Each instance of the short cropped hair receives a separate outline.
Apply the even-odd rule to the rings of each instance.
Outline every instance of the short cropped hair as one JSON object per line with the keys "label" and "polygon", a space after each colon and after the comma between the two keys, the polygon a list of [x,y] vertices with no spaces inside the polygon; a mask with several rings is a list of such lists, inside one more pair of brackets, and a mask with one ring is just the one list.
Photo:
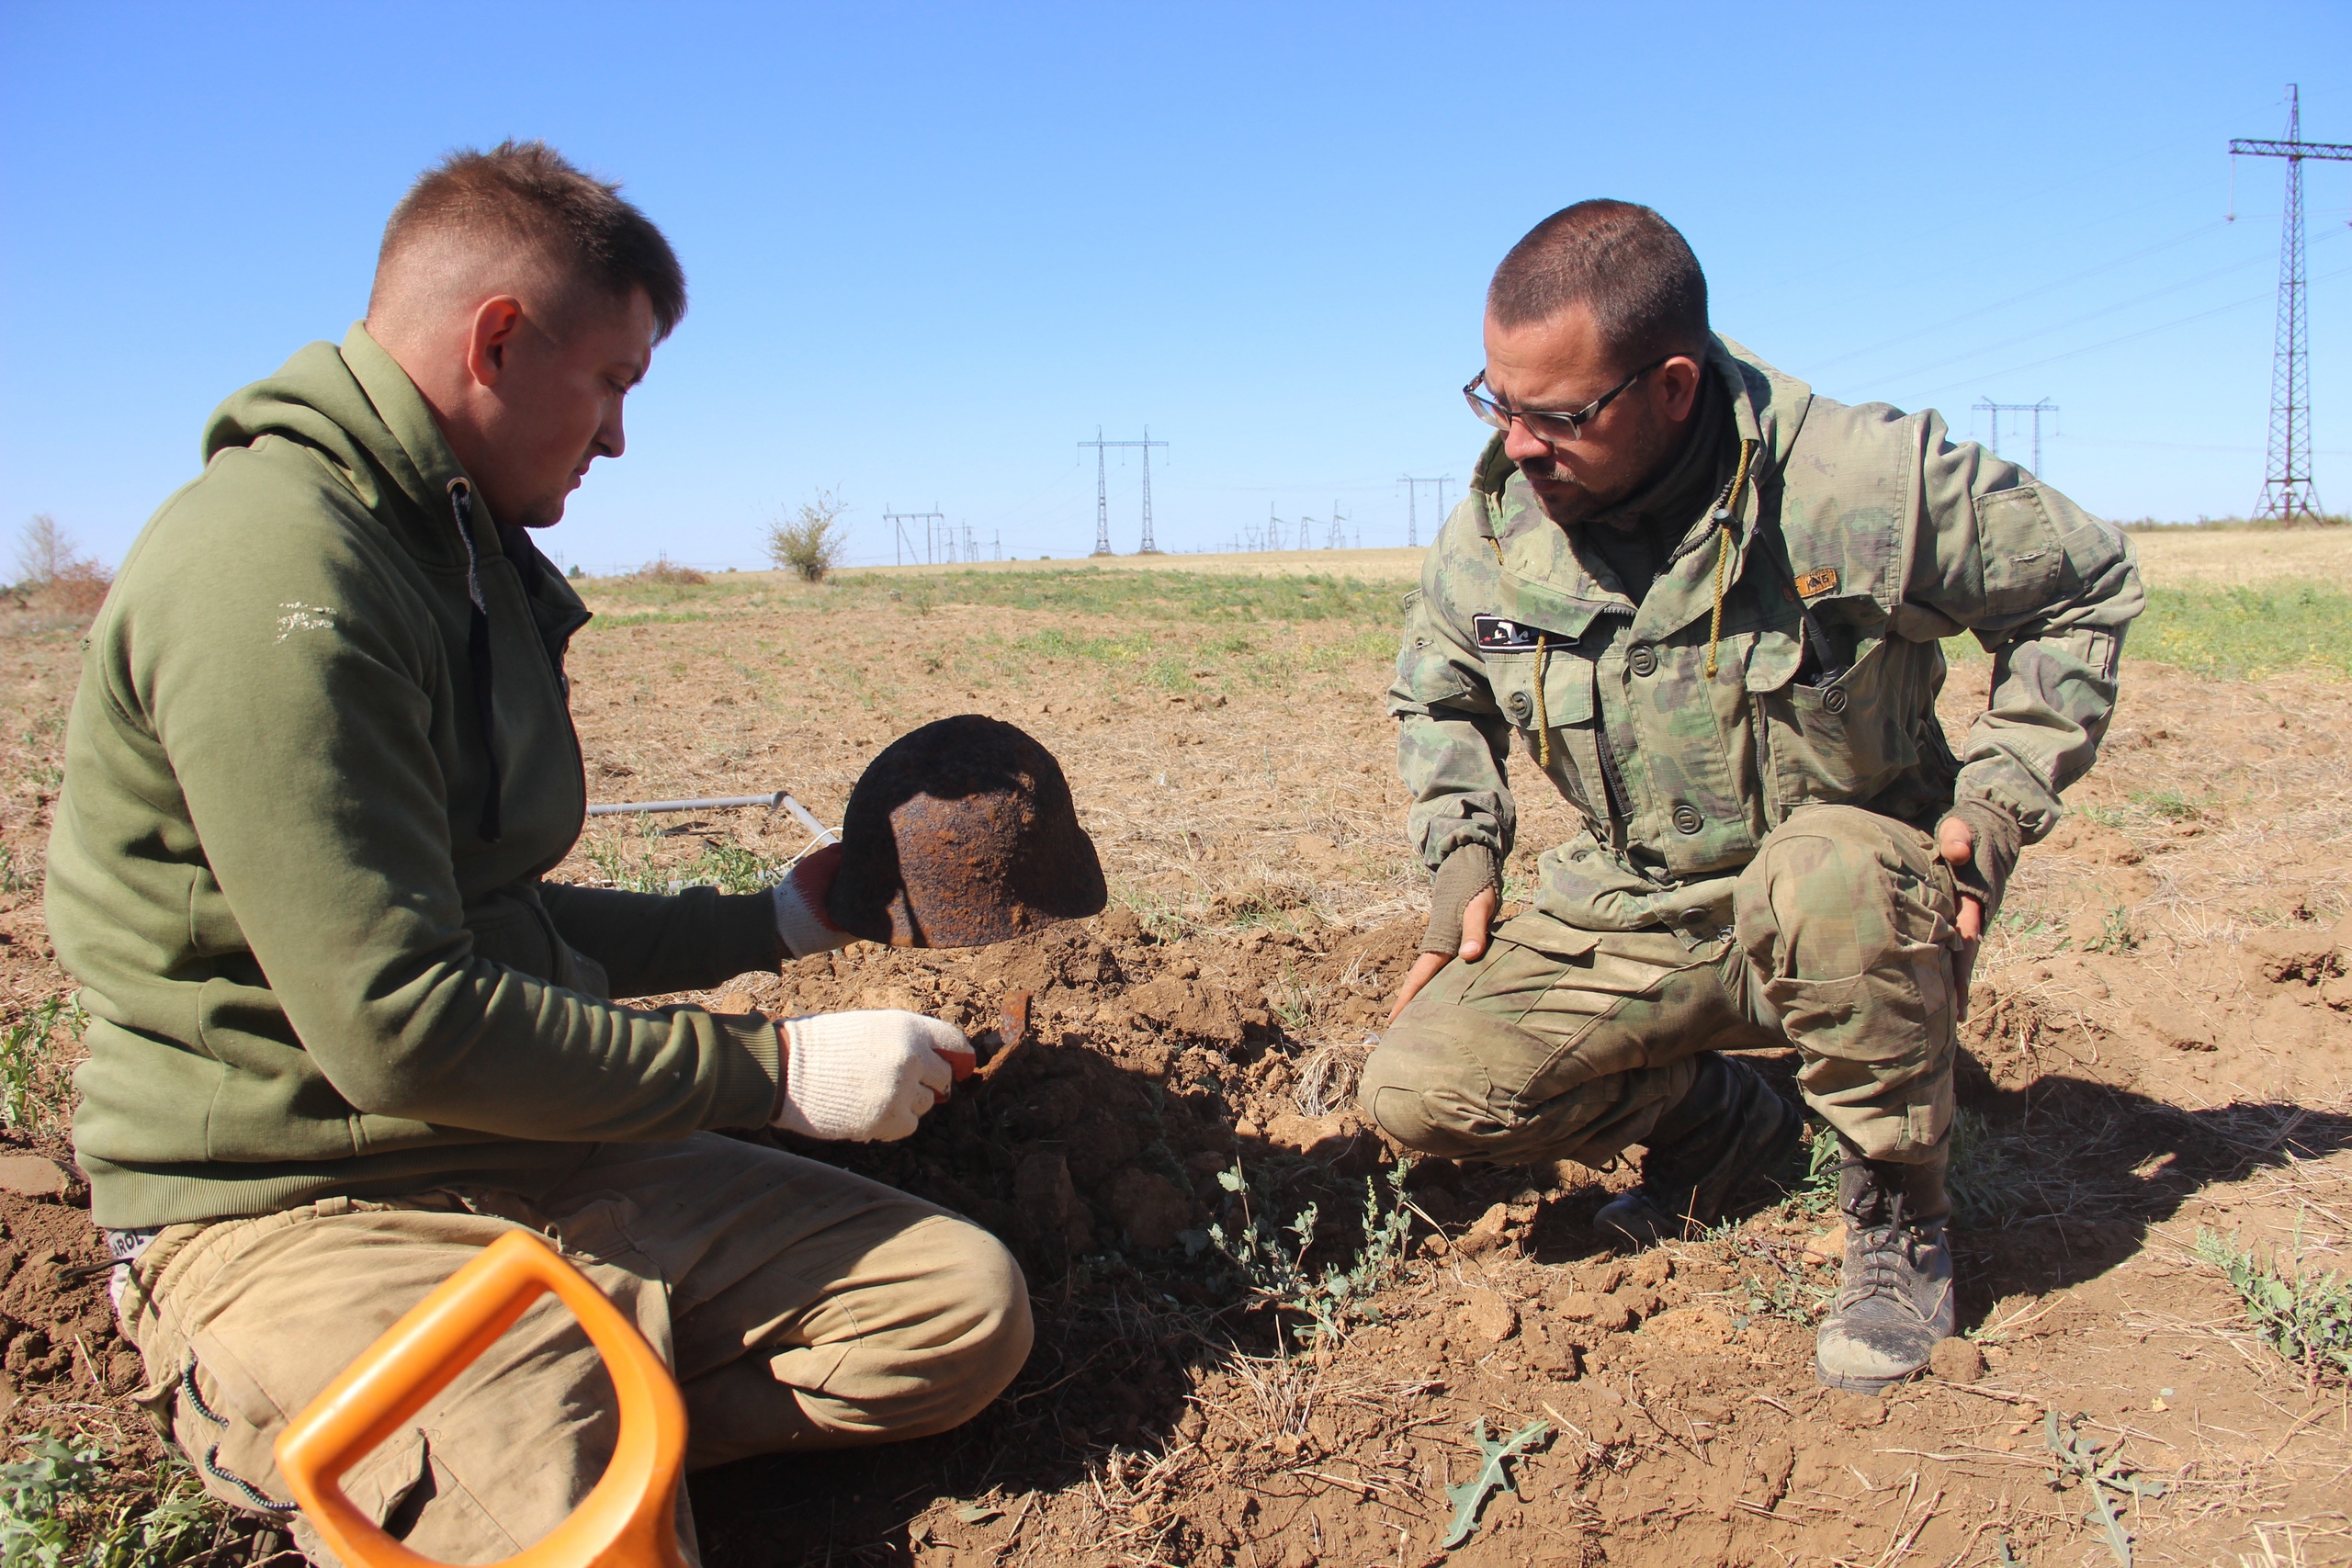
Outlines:
{"label": "short cropped hair", "polygon": [[639,208],[620,197],[618,185],[597,179],[577,168],[544,141],[506,141],[486,152],[465,149],[451,153],[419,177],[393,210],[386,226],[376,271],[379,294],[395,263],[410,249],[447,236],[488,234],[542,254],[568,280],[615,299],[626,300],[634,290],[644,289],[657,323],[657,338],[667,336],[686,311],[686,288],[682,267],[667,239]]}
{"label": "short cropped hair", "polygon": [[1591,310],[1604,344],[1629,366],[1678,353],[1703,355],[1709,337],[1706,283],[1700,265],[1683,236],[1652,209],[1621,200],[1595,199],[1577,203],[1547,217],[1513,247],[1498,268],[1487,294],[1487,311],[1505,328],[1538,323],[1577,303]]}

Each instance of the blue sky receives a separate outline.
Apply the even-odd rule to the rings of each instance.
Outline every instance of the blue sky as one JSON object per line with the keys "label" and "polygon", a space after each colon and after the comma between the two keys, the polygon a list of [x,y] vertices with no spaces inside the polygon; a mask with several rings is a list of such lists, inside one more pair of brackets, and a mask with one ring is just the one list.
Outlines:
{"label": "blue sky", "polygon": [[[0,32],[0,531],[42,511],[109,559],[196,463],[199,425],[220,398],[360,315],[382,219],[413,174],[447,148],[536,134],[616,179],[672,234],[690,275],[692,311],[631,402],[628,455],[595,469],[547,545],[592,569],[672,558],[754,566],[766,521],[822,487],[847,500],[855,556],[891,558],[882,511],[938,509],[1012,555],[1082,555],[1093,539],[1092,434],[1168,439],[1151,478],[1162,547],[1222,547],[1249,526],[1341,512],[1365,545],[1404,543],[1408,474],[1464,476],[1481,439],[1455,390],[1479,365],[1478,303],[1494,262],[1536,220],[1600,194],[1651,202],[1686,231],[1710,275],[1717,326],[1833,398],[1943,408],[1961,433],[1986,434],[1979,399],[2061,405],[2043,439],[2046,477],[2109,516],[2184,518],[2246,511],[2263,479],[2282,166],[2246,160],[2232,197],[2227,138],[2282,134],[2284,84],[2301,79],[2307,138],[2352,141],[2352,6],[2332,4],[1973,6],[981,6],[31,5],[5,0]],[[2352,164],[2307,164],[2317,481],[2331,508],[2352,504]],[[1110,468],[1114,541],[1134,548],[1139,471],[1133,457]]]}

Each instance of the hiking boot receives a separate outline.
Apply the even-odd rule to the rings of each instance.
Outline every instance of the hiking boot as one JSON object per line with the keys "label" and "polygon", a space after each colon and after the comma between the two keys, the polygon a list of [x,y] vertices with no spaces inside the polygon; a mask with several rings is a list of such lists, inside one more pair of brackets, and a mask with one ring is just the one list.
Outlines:
{"label": "hiking boot", "polygon": [[1943,1181],[1950,1150],[1939,1149],[1932,1164],[1911,1166],[1864,1159],[1848,1145],[1839,1173],[1839,1209],[1848,1228],[1841,1291],[1817,1334],[1816,1380],[1826,1386],[1872,1393],[1917,1372],[1928,1364],[1936,1345],[1955,1332],[1956,1320],[1952,1258],[1944,1231],[1950,1210]]}
{"label": "hiking boot", "polygon": [[1738,1190],[1750,1176],[1781,1181],[1803,1143],[1803,1115],[1744,1062],[1711,1052],[1697,1056],[1697,1076],[1686,1096],[1659,1116],[1643,1162],[1641,1185],[1605,1204],[1595,1216],[1595,1228],[1604,1236],[1621,1235],[1636,1247],[1696,1236],[1721,1221]]}

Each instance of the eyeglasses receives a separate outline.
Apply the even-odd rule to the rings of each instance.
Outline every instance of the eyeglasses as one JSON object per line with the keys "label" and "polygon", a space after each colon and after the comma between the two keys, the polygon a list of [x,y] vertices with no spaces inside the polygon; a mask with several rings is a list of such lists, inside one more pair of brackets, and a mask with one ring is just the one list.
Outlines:
{"label": "eyeglasses", "polygon": [[1598,416],[1608,404],[1643,377],[1675,356],[1669,354],[1640,367],[1583,408],[1573,411],[1547,411],[1515,409],[1478,391],[1485,379],[1483,371],[1463,389],[1465,400],[1476,417],[1496,429],[1508,432],[1514,421],[1525,424],[1530,434],[1551,446],[1579,439],[1583,426]]}

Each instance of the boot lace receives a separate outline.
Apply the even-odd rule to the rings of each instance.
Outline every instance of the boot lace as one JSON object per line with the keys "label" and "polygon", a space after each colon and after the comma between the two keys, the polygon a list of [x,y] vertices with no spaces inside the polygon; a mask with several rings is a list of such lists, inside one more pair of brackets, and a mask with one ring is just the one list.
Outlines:
{"label": "boot lace", "polygon": [[[1916,1313],[1918,1308],[1905,1287],[1904,1266],[1915,1264],[1927,1243],[1917,1228],[1906,1221],[1904,1193],[1872,1194],[1872,1198],[1883,1199],[1883,1213],[1859,1213],[1849,1216],[1859,1243],[1861,1265],[1859,1277],[1839,1292],[1838,1306],[1841,1311],[1876,1296],[1896,1302]],[[1882,1202],[1872,1201],[1869,1210],[1882,1210]]]}

